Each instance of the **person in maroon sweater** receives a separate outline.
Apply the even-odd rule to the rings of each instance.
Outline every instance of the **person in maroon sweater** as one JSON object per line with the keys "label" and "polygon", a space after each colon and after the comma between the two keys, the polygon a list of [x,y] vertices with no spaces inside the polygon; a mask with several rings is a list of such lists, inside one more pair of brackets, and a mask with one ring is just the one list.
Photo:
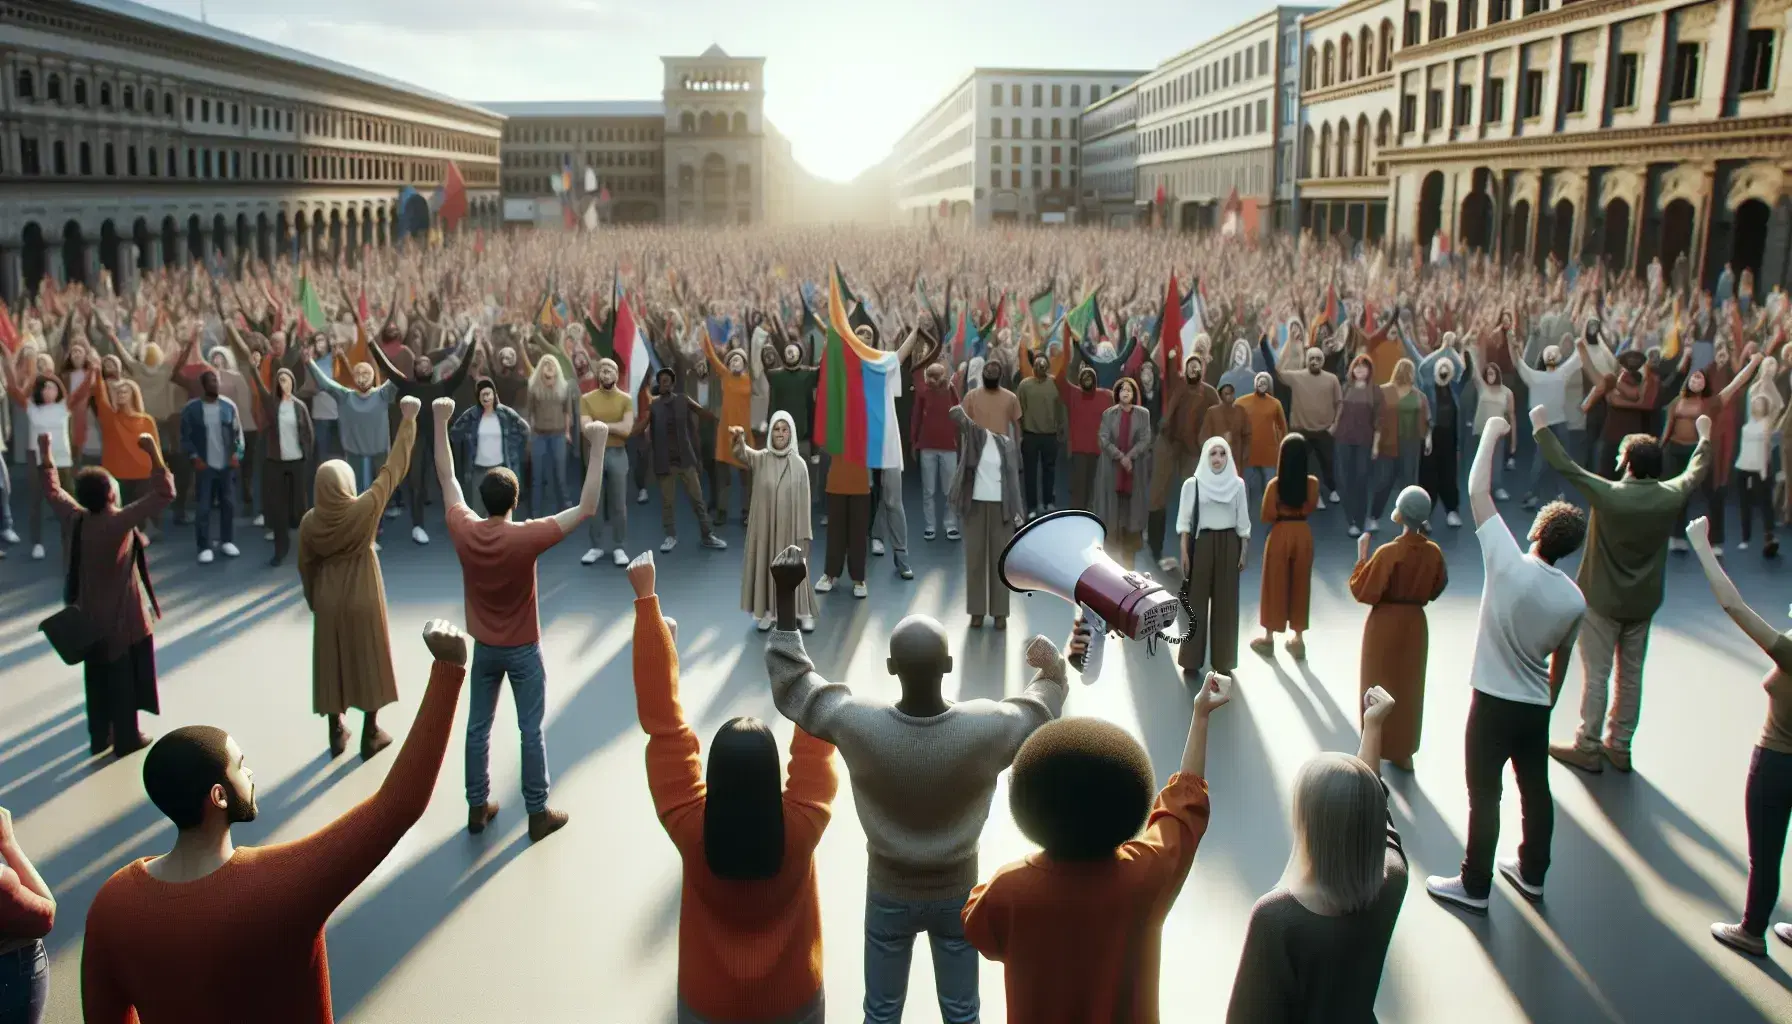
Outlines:
{"label": "person in maroon sweater", "polygon": [[1102,416],[1115,401],[1111,389],[1098,387],[1096,371],[1086,364],[1076,368],[1076,387],[1069,386],[1062,371],[1057,378],[1061,396],[1067,411],[1068,441],[1070,456],[1070,503],[1072,508],[1088,509],[1094,478],[1101,456],[1099,433]]}
{"label": "person in maroon sweater", "polygon": [[928,365],[920,376],[912,403],[910,435],[921,470],[923,498],[923,538],[930,541],[936,538],[935,494],[944,508],[945,529],[948,540],[959,540],[960,534],[956,513],[946,496],[957,469],[958,429],[949,412],[960,403],[958,393],[950,382],[946,364],[935,362]]}
{"label": "person in maroon sweater", "polygon": [[41,1024],[48,995],[48,960],[42,941],[55,924],[56,902],[50,890],[16,840],[10,811],[0,806],[0,1022],[7,1024]]}

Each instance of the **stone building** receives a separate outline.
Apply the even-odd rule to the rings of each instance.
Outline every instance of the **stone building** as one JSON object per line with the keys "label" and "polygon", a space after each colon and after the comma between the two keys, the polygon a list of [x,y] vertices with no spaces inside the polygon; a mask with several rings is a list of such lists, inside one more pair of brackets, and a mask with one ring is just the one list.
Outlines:
{"label": "stone building", "polygon": [[[548,224],[562,222],[562,196],[553,185],[567,169],[574,175],[574,218],[583,218],[586,204],[596,203],[601,221],[613,224],[661,223],[664,218],[665,173],[663,163],[665,124],[664,103],[657,101],[486,102],[481,106],[505,116],[502,151],[502,188],[506,224]],[[586,170],[593,172],[598,184],[597,196],[585,194]],[[598,200],[608,190],[607,204]]]}
{"label": "stone building", "polygon": [[801,174],[788,143],[764,114],[764,58],[732,57],[714,44],[698,57],[663,57],[664,170],[665,219],[667,223],[716,225],[788,222],[798,198]]}
{"label": "stone building", "polygon": [[0,288],[9,296],[46,275],[92,281],[103,266],[124,286],[134,272],[173,262],[307,251],[354,254],[360,244],[382,244],[431,224],[428,200],[454,161],[467,187],[471,225],[497,224],[501,117],[487,110],[318,57],[124,0],[0,0]]}
{"label": "stone building", "polygon": [[1387,237],[1388,170],[1382,151],[1393,144],[1397,94],[1394,64],[1398,37],[1395,26],[1403,14],[1400,0],[1353,0],[1301,19],[1302,53],[1300,64],[1299,222],[1301,229],[1328,237],[1342,234],[1359,242],[1378,243]]}
{"label": "stone building", "polygon": [[1081,171],[1080,208],[1083,222],[1115,227],[1130,227],[1140,218],[1150,216],[1137,193],[1137,129],[1138,90],[1134,84],[1092,102],[1080,115]]}
{"label": "stone building", "polygon": [[1601,258],[1615,269],[1641,268],[1656,258],[1668,269],[1683,255],[1696,279],[1711,284],[1727,263],[1756,272],[1758,290],[1788,280],[1792,227],[1792,71],[1782,57],[1792,20],[1792,0],[1579,0],[1401,0],[1394,70],[1397,80],[1397,145],[1380,153],[1388,166],[1396,245],[1427,247],[1441,230],[1456,250],[1490,251],[1505,259],[1591,263]]}

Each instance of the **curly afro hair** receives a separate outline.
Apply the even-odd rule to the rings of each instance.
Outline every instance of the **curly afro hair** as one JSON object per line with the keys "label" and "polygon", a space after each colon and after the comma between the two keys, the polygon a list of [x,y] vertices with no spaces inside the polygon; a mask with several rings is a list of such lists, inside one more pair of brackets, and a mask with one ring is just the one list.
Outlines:
{"label": "curly afro hair", "polygon": [[1091,718],[1068,718],[1051,722],[1034,732],[1015,756],[1010,784],[1010,809],[1022,832],[1056,861],[1091,861],[1109,858],[1119,846],[1136,836],[1145,823],[1154,795],[1154,775],[1148,754],[1134,738],[1110,722]]}

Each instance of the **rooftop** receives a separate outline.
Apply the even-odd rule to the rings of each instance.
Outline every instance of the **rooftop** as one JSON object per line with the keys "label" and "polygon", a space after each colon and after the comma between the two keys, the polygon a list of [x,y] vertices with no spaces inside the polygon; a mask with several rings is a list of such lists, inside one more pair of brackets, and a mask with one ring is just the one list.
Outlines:
{"label": "rooftop", "polygon": [[153,25],[159,28],[213,43],[235,48],[315,70],[342,76],[385,89],[396,91],[454,106],[470,112],[489,115],[493,112],[471,103],[329,59],[128,0],[68,0],[71,5]]}
{"label": "rooftop", "polygon": [[510,118],[592,118],[615,117],[664,117],[665,108],[661,100],[571,100],[567,101],[521,101],[481,102],[479,107]]}

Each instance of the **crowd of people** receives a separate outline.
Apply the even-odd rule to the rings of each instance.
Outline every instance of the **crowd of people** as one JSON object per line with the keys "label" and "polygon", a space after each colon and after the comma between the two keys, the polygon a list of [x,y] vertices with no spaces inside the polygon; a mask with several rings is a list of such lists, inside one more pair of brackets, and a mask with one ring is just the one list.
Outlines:
{"label": "crowd of people", "polygon": [[[1726,269],[1704,290],[1681,259],[1668,269],[1504,268],[1474,256],[1429,263],[1302,238],[1222,242],[1155,233],[652,229],[596,235],[461,236],[446,245],[147,274],[130,293],[45,281],[7,328],[8,460],[0,460],[0,538],[16,545],[11,488],[24,484],[31,557],[46,558],[46,518],[59,525],[66,596],[96,634],[82,660],[92,753],[146,754],[146,795],[180,830],[172,852],[121,868],[88,913],[82,987],[88,1021],[329,1020],[323,922],[419,817],[440,767],[462,685],[470,690],[464,778],[470,834],[498,816],[487,767],[497,695],[507,679],[516,701],[529,838],[542,841],[570,821],[550,800],[535,563],[584,526],[584,564],[624,567],[637,596],[633,669],[654,805],[684,864],[679,983],[681,1021],[807,1022],[825,1019],[814,849],[828,823],[839,750],[867,841],[864,1019],[901,1020],[914,938],[929,935],[942,1017],[979,1020],[978,957],[1002,962],[1014,1020],[1156,1020],[1159,933],[1207,826],[1206,735],[1238,665],[1241,585],[1254,527],[1264,530],[1256,656],[1306,659],[1318,511],[1334,505],[1358,552],[1348,591],[1364,605],[1359,751],[1309,762],[1293,793],[1294,844],[1282,883],[1255,906],[1228,1013],[1231,1021],[1370,1020],[1408,869],[1379,772],[1414,770],[1422,732],[1428,649],[1425,608],[1449,587],[1434,520],[1459,528],[1463,481],[1485,568],[1466,740],[1470,827],[1460,874],[1427,880],[1434,898],[1485,913],[1496,868],[1524,899],[1542,900],[1553,819],[1547,763],[1629,772],[1647,642],[1670,548],[1695,552],[1724,608],[1773,660],[1768,722],[1749,776],[1750,896],[1741,922],[1712,927],[1719,942],[1763,955],[1792,795],[1792,646],[1741,601],[1722,570],[1727,495],[1739,496],[1740,550],[1776,557],[1775,527],[1791,512],[1780,463],[1792,407],[1778,354],[1792,325],[1792,301]],[[225,730],[189,725],[151,742],[138,715],[157,712],[154,588],[143,551],[191,525],[199,563],[239,557],[239,517],[270,540],[274,567],[293,557],[313,622],[313,702],[333,757],[346,752],[355,710],[364,760],[392,744],[376,716],[398,698],[378,551],[402,515],[417,546],[444,531],[463,570],[466,632],[432,621],[424,635],[436,663],[422,705],[380,793],[316,834],[280,847],[234,849],[229,826],[255,816],[253,773]],[[1193,627],[1175,655],[1196,696],[1181,768],[1160,791],[1140,743],[1108,722],[1063,716],[1066,653],[1042,636],[1026,644],[1033,681],[1006,701],[949,701],[950,644],[936,620],[911,615],[888,635],[893,705],[817,676],[803,646],[831,589],[869,596],[871,559],[888,554],[895,585],[913,578],[903,471],[921,472],[921,542],[960,545],[971,627],[1005,629],[1010,601],[997,562],[1016,529],[1063,504],[1098,514],[1114,560],[1179,582]],[[773,702],[797,726],[786,773],[764,722],[735,718],[711,739],[708,772],[678,703],[676,625],[658,606],[653,553],[627,550],[629,508],[659,500],[662,558],[676,549],[681,489],[705,549],[724,551],[731,508],[741,528],[741,609],[764,634]],[[39,1020],[54,900],[0,814],[0,991],[28,992],[0,1021]],[[899,361],[901,464],[854,461],[830,412],[844,334]],[[976,851],[1003,770],[1016,824],[1043,852],[982,878]],[[1585,679],[1576,740],[1551,746],[1547,721],[1577,648]],[[1524,841],[1517,859],[1495,862],[1503,768],[1510,760],[1522,795]],[[1521,545],[1499,511],[1512,496],[1534,519]],[[1556,567],[1584,546],[1576,578]]]}

